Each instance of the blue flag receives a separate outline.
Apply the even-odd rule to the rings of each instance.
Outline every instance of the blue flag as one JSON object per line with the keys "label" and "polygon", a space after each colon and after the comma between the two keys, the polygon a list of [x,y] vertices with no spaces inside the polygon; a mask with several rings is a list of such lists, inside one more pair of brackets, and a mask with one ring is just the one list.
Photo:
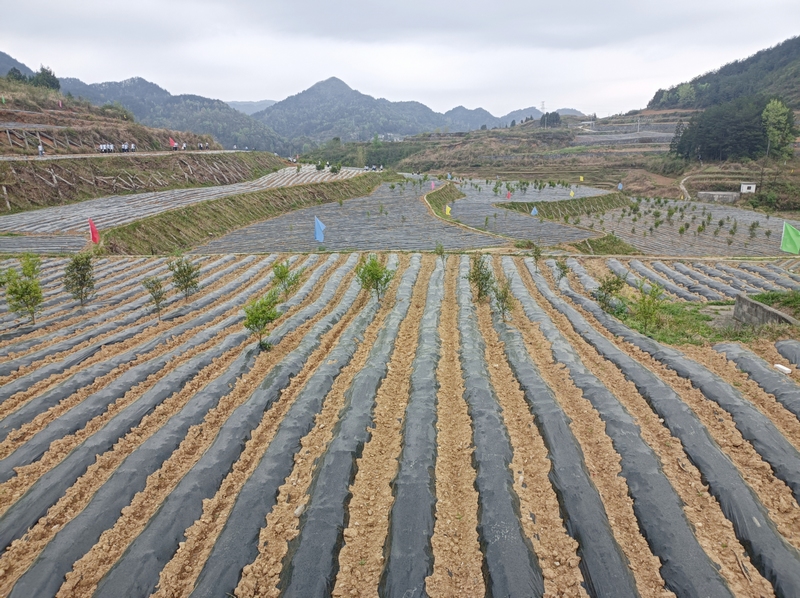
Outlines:
{"label": "blue flag", "polygon": [[324,242],[324,231],[326,227],[315,215],[315,240],[319,242]]}
{"label": "blue flag", "polygon": [[531,211],[531,215],[534,216],[536,216],[538,213],[538,209],[534,206]]}
{"label": "blue flag", "polygon": [[618,185],[618,190],[621,191],[622,191],[623,187],[623,184],[620,182]]}

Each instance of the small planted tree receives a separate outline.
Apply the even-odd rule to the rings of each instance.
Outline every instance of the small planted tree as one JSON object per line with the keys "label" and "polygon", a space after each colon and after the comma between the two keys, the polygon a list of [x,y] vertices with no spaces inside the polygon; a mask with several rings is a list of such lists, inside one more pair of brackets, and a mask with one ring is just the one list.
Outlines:
{"label": "small planted tree", "polygon": [[508,314],[514,307],[515,300],[512,293],[510,284],[506,279],[502,282],[494,285],[493,291],[497,308],[500,313],[502,319],[505,323]]}
{"label": "small planted tree", "polygon": [[192,263],[186,258],[181,257],[169,262],[168,267],[173,276],[173,283],[178,290],[184,294],[185,299],[198,290],[199,286],[199,266]]}
{"label": "small planted tree", "polygon": [[154,277],[148,277],[143,280],[143,285],[150,295],[153,304],[157,312],[159,319],[161,319],[161,311],[166,297],[166,293],[160,280]]}
{"label": "small planted tree", "polygon": [[557,282],[560,282],[563,278],[567,276],[569,269],[564,259],[556,259],[556,274]]}
{"label": "small planted tree", "polygon": [[383,295],[386,291],[396,271],[394,271],[381,264],[375,255],[371,255],[367,260],[362,260],[356,268],[356,275],[362,288],[374,295],[379,302]]}
{"label": "small planted tree", "polygon": [[296,272],[291,272],[288,259],[286,262],[276,263],[273,267],[273,273],[276,281],[276,285],[285,301],[298,287],[302,279],[304,268],[299,268]]}
{"label": "small planted tree", "polygon": [[83,306],[88,299],[92,296],[95,288],[95,284],[93,271],[92,256],[90,253],[80,253],[73,256],[70,261],[65,270],[64,279],[64,286],[69,293]]}
{"label": "small planted tree", "polygon": [[595,294],[598,301],[603,310],[611,313],[613,301],[622,289],[625,283],[623,278],[613,273],[604,276],[600,280],[600,285]]}
{"label": "small planted tree", "polygon": [[271,345],[265,342],[264,336],[266,333],[268,326],[278,318],[280,314],[276,308],[279,301],[279,289],[273,288],[268,294],[263,297],[251,301],[243,308],[245,314],[244,327],[257,337],[260,349],[271,350]]}
{"label": "small planted tree", "polygon": [[437,242],[434,252],[441,261],[443,266],[445,265],[445,250],[443,245],[441,242]]}
{"label": "small planted tree", "polygon": [[645,291],[645,282],[640,280],[638,288],[638,294],[632,306],[634,318],[639,322],[642,328],[642,332],[646,334],[658,324],[665,301],[663,294],[663,288],[657,284],[652,284],[649,291]]}
{"label": "small planted tree", "polygon": [[530,256],[533,258],[536,271],[538,272],[538,264],[542,256],[542,248],[538,245],[533,242],[530,251]]}
{"label": "small planted tree", "polygon": [[[15,269],[9,268],[3,278],[3,283],[6,288],[6,298],[9,310],[17,314],[25,314],[31,319],[31,323],[35,325],[35,315],[41,308],[41,304],[43,301],[43,295],[39,281],[35,276],[27,276],[25,267],[23,263],[23,273],[21,276]],[[38,276],[38,266],[34,273]]]}
{"label": "small planted tree", "polygon": [[492,294],[494,287],[494,279],[490,268],[483,258],[483,254],[477,253],[472,255],[470,262],[470,271],[467,277],[468,281],[475,287],[476,293],[476,298],[479,302],[487,298]]}

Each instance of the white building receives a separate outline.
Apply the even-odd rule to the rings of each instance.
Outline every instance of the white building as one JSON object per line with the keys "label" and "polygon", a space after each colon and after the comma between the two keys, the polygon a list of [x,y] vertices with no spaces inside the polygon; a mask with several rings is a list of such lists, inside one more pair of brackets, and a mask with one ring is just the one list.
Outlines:
{"label": "white building", "polygon": [[756,193],[756,183],[752,182],[742,182],[740,187],[740,191],[742,194],[749,193]]}

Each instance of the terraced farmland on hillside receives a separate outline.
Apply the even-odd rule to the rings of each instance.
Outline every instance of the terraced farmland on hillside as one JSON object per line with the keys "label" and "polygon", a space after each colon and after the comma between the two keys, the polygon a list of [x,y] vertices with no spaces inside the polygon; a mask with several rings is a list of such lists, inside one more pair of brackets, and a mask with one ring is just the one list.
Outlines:
{"label": "terraced farmland on hillside", "polygon": [[[467,256],[383,255],[397,275],[381,304],[362,291],[353,274],[359,255],[272,256],[196,256],[203,276],[199,292],[185,300],[172,293],[159,322],[140,283],[144,276],[168,277],[165,259],[109,259],[97,262],[98,296],[89,307],[79,310],[59,286],[64,260],[45,261],[42,277],[47,303],[35,327],[3,315],[0,339],[0,538],[0,592],[9,596],[261,596],[420,595],[717,596],[793,596],[800,590],[800,476],[797,341],[719,347],[752,373],[746,374],[712,347],[668,348],[625,327],[583,294],[604,263],[572,263],[582,282],[563,277],[558,285],[527,258],[495,257],[494,276],[507,279],[518,302],[504,323],[495,304],[477,303],[466,279]],[[242,305],[273,285],[272,264],[285,259],[305,272],[302,287],[283,304],[269,337],[273,350],[259,352],[242,326]],[[795,279],[771,265],[722,264],[734,284],[787,284]],[[789,377],[760,366],[761,359],[795,368]]]}

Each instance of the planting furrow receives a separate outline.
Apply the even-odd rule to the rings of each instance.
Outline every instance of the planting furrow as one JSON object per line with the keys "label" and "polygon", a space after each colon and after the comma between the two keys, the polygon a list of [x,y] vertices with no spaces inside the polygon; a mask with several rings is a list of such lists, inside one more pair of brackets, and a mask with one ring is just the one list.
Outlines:
{"label": "planting furrow", "polygon": [[[345,394],[367,361],[371,348],[380,332],[393,304],[399,279],[396,275],[380,304],[379,310],[361,338],[355,337],[358,345],[349,364],[345,365],[322,404],[322,409],[316,417],[316,424],[311,431],[302,438],[300,451],[294,456],[294,466],[289,477],[280,487],[277,500],[260,531],[258,543],[258,557],[243,569],[242,577],[234,593],[238,596],[278,596],[277,587],[282,569],[282,563],[290,543],[298,533],[298,517],[305,507],[313,474],[336,430],[335,424],[342,412],[346,401]],[[389,268],[398,268],[398,256],[390,255],[387,261]],[[401,256],[399,272],[408,265],[408,257]]]}
{"label": "planting furrow", "polygon": [[[794,596],[800,592],[800,555],[782,536],[752,489],[743,479],[728,455],[723,452],[698,417],[672,388],[653,373],[650,368],[635,360],[600,333],[584,318],[575,312],[565,309],[562,313],[568,318],[574,330],[604,357],[616,365],[625,376],[634,383],[641,394],[670,430],[681,442],[688,457],[701,473],[710,493],[716,498],[726,516],[733,525],[737,537],[755,567],[772,584],[778,596]],[[594,317],[614,336],[621,336],[628,329],[605,313],[592,301],[574,292],[562,281],[560,288],[564,294]],[[555,304],[556,309],[566,306]]]}
{"label": "planting furrow", "polygon": [[[465,389],[459,359],[460,336],[458,326],[458,307],[456,303],[456,287],[459,274],[459,257],[449,257],[444,284],[444,302],[452,308],[442,310],[438,332],[441,339],[441,356],[435,373],[439,388],[436,398],[436,437],[434,526],[431,541],[434,557],[432,574],[425,580],[425,592],[434,598],[457,595],[479,596],[485,592],[482,569],[483,560],[477,532],[478,522],[478,494],[474,485],[475,473],[473,460],[472,429],[468,406],[464,398]],[[549,529],[540,512],[536,520]],[[546,462],[544,456],[540,455],[540,462]],[[555,504],[556,518],[560,522]]]}
{"label": "planting furrow", "polygon": [[[402,446],[397,473],[392,483],[394,501],[391,507],[387,539],[383,552],[386,556],[386,563],[379,583],[381,595],[391,597],[415,598],[424,596],[425,578],[433,573],[433,556],[431,541],[434,529],[435,495],[436,440],[437,434],[436,394],[439,387],[436,376],[440,355],[439,325],[441,308],[444,295],[444,264],[438,259],[428,284],[426,302],[418,330],[419,340],[413,362],[408,391],[408,402],[403,419]],[[353,520],[353,505],[351,501],[351,518]],[[366,514],[371,516],[372,504]],[[350,541],[358,540],[357,536]]]}
{"label": "planting furrow", "polygon": [[739,269],[754,273],[771,282],[790,290],[800,290],[800,285],[787,277],[785,272],[781,275],[770,269],[753,264],[743,263],[739,263],[738,266]]}
{"label": "planting furrow", "polygon": [[666,276],[673,281],[685,287],[691,292],[701,296],[708,300],[719,301],[724,298],[721,294],[696,281],[691,278],[680,273],[670,268],[660,261],[656,261],[651,264],[654,270]]}
{"label": "planting furrow", "polygon": [[689,292],[655,273],[638,260],[630,260],[629,263],[632,269],[651,281],[659,285],[666,291],[686,301],[702,301],[698,295]]}
{"label": "planting furrow", "polygon": [[796,274],[778,266],[772,263],[766,263],[765,267],[774,272],[793,281],[800,283],[800,275]]}
{"label": "planting furrow", "polygon": [[696,262],[691,265],[696,269],[699,270],[709,276],[724,282],[731,286],[733,288],[746,293],[757,293],[762,292],[757,288],[740,280],[704,263]]}
{"label": "planting furrow", "polygon": [[[737,538],[733,528],[714,497],[709,494],[702,475],[687,457],[680,442],[671,433],[631,381],[578,334],[568,318],[553,307],[549,300],[540,293],[526,267],[521,265],[520,276],[529,294],[575,351],[583,365],[611,391],[616,399],[632,416],[642,438],[654,454],[658,464],[682,502],[683,511],[698,542],[724,578],[734,595],[758,597],[773,595],[771,584],[752,567]],[[553,357],[549,344],[536,324],[530,322],[520,307],[520,314],[513,319],[513,324],[520,328],[529,352],[553,387],[558,386],[560,390],[558,397],[569,397],[564,392],[564,386],[554,382],[560,377],[567,377],[567,373]],[[640,577],[651,578],[656,577],[661,564],[658,560],[650,563],[642,562],[637,553],[636,542],[644,542],[642,525],[638,524],[639,533],[632,536],[628,535],[622,545],[629,556],[634,553],[631,563],[640,591],[645,592],[648,585],[643,585]],[[606,430],[607,426],[603,421],[572,426],[584,436],[578,438],[584,446],[594,445],[597,430]],[[591,472],[602,493],[605,478],[617,472],[605,473],[605,466]],[[588,405],[586,400],[567,398],[561,402],[566,408],[575,409],[580,402]],[[636,492],[641,493],[644,489],[637,487]],[[615,513],[615,524],[620,520]],[[655,559],[648,549],[649,558]]]}
{"label": "planting furrow", "polygon": [[[249,355],[242,356],[240,346],[249,333],[237,331],[225,338],[225,345],[232,347],[210,366],[208,372],[200,372],[185,389],[174,394],[157,408],[155,412],[145,417],[136,429],[116,444],[113,451],[105,452],[47,514],[47,520],[68,521],[79,508],[91,499],[89,507],[71,528],[73,536],[66,535],[61,543],[52,548],[38,565],[57,577],[46,582],[32,572],[24,587],[38,587],[43,583],[52,585],[63,578],[64,568],[68,571],[74,561],[94,544],[94,540],[105,528],[116,520],[120,509],[129,502],[137,487],[144,484],[144,478],[161,464],[185,435],[180,431],[199,421],[213,404],[226,394],[239,375],[246,374],[253,362]],[[58,528],[47,525],[34,527],[20,547],[17,542],[12,546],[24,552],[12,561],[18,568],[26,550],[29,562],[44,547]],[[217,366],[223,369],[230,366],[228,373],[197,394],[208,381],[214,379]],[[116,482],[103,486],[94,497],[93,493],[112,473],[116,480],[125,480],[121,487]],[[235,316],[226,320],[228,327],[235,322]],[[288,309],[285,303],[278,307],[284,314]],[[167,422],[171,415],[180,411],[181,415]],[[134,452],[140,443],[144,443],[142,451]],[[131,459],[124,461],[131,451],[135,453]],[[55,567],[60,573],[53,573]]]}
{"label": "planting furrow", "polygon": [[343,529],[347,523],[347,508],[349,489],[355,475],[356,460],[370,436],[375,399],[379,386],[386,376],[389,357],[393,351],[400,326],[408,311],[414,284],[420,269],[420,256],[416,254],[402,276],[396,294],[396,302],[388,316],[364,367],[356,376],[346,394],[347,407],[337,426],[336,434],[320,462],[310,493],[308,505],[300,520],[300,536],[293,543],[295,549],[284,571],[283,584],[285,596],[326,596],[331,592],[337,571],[337,558],[343,539]]}
{"label": "planting furrow", "polygon": [[[510,258],[503,258],[504,270],[512,285],[514,293],[521,303],[528,319],[538,324],[542,334],[549,343],[555,363],[565,364],[572,380],[595,409],[605,424],[605,429],[620,457],[621,475],[627,480],[627,490],[633,501],[633,509],[643,534],[652,551],[661,561],[661,575],[666,586],[677,595],[730,596],[730,592],[714,565],[700,546],[682,510],[683,502],[673,489],[661,468],[658,458],[644,440],[634,419],[607,387],[585,366],[569,341],[562,335],[548,316],[534,301],[528,292]],[[545,279],[538,274],[532,274],[538,289],[555,306],[560,300],[546,288]]]}
{"label": "planting furrow", "polygon": [[[175,415],[161,426],[152,427],[152,435],[148,439],[140,427],[139,435],[128,441],[130,456],[116,455],[124,461],[114,469],[109,462],[105,468],[111,475],[77,517],[68,523],[47,547],[32,568],[24,575],[14,590],[22,596],[35,589],[37,595],[54,595],[72,564],[85,554],[98,540],[103,531],[113,526],[123,508],[130,503],[135,494],[143,489],[147,479],[174,451],[185,437],[190,427],[201,424],[208,411],[214,408],[222,398],[229,393],[237,379],[249,375],[257,354],[254,350],[242,351],[241,347],[249,333],[242,331],[231,334],[226,341],[233,349],[227,352],[237,358],[224,364],[228,367],[221,375],[196,392],[188,395],[184,405],[175,405]],[[76,500],[71,501],[74,509]],[[119,448],[112,452],[119,453]]]}
{"label": "planting furrow", "polygon": [[[356,474],[350,489],[351,498],[348,505],[347,524],[343,533],[346,540],[338,556],[338,571],[333,594],[349,594],[354,590],[360,594],[371,593],[379,587],[382,573],[385,569],[386,550],[389,541],[390,513],[401,498],[393,498],[392,482],[396,475],[404,437],[402,424],[410,396],[414,362],[418,357],[422,318],[428,305],[428,291],[435,284],[441,289],[441,279],[431,283],[432,270],[437,269],[441,273],[441,261],[432,256],[425,256],[410,301],[410,307],[399,329],[394,349],[387,365],[387,373],[377,392],[374,405],[372,432],[356,462]],[[427,535],[425,528],[414,530],[422,533],[430,555],[429,540],[432,529],[432,502],[426,513],[431,527]],[[419,581],[423,581],[430,572],[425,568],[417,574]],[[433,402],[433,375],[428,378],[430,385],[428,395]],[[413,525],[413,519],[401,520],[400,526]],[[432,488],[430,473],[424,471],[428,487]],[[418,511],[423,503],[412,503],[407,506]],[[434,305],[429,310],[439,311]],[[436,423],[430,422],[431,430]]]}
{"label": "planting furrow", "polygon": [[787,484],[797,500],[800,495],[800,453],[781,433],[772,421],[758,410],[733,386],[697,362],[688,358],[680,351],[663,345],[624,326],[620,336],[668,367],[701,391],[706,398],[716,403],[730,414],[744,439],[751,443],[756,451],[772,468],[777,478]]}
{"label": "planting furrow", "polygon": [[590,276],[584,267],[574,258],[568,258],[566,262],[569,267],[576,275],[580,283],[586,291],[587,293],[594,294],[599,289],[600,285],[597,280]]}
{"label": "planting furrow", "polygon": [[[30,421],[37,415],[53,407],[79,390],[88,386],[94,381],[108,374],[117,367],[146,357],[147,354],[196,327],[204,325],[239,305],[251,294],[259,291],[269,284],[273,278],[271,270],[260,282],[257,276],[263,268],[273,261],[274,257],[269,257],[261,261],[219,290],[217,295],[224,296],[232,290],[241,290],[236,295],[207,310],[197,317],[191,317],[186,321],[166,329],[164,324],[159,324],[160,332],[151,340],[137,343],[133,348],[115,355],[104,355],[102,360],[72,372],[67,372],[68,377],[47,388],[40,396],[29,388],[27,398],[32,400],[25,401],[25,397],[13,397],[18,404],[16,411],[3,410],[0,414],[4,417],[0,422],[0,439],[5,439],[10,431]],[[0,390],[0,396],[5,396],[7,390],[11,393],[18,380]],[[1,407],[6,407],[8,403],[3,403]]]}
{"label": "planting furrow", "polygon": [[610,258],[606,260],[607,267],[617,276],[621,278],[632,288],[637,291],[641,285],[644,293],[650,293],[651,285],[641,279],[627,269],[617,260],[613,258]]}
{"label": "planting furrow", "polygon": [[730,275],[735,278],[742,280],[754,286],[767,291],[779,291],[784,289],[760,277],[726,265],[721,263],[715,263],[716,269],[720,270]]}
{"label": "planting furrow", "polygon": [[[14,373],[22,375],[37,362],[49,357],[75,349],[80,345],[88,340],[97,340],[98,336],[110,333],[119,328],[128,326],[150,311],[149,305],[150,297],[137,289],[118,297],[120,302],[134,295],[140,295],[139,299],[126,303],[107,312],[92,317],[89,322],[96,327],[62,341],[47,344],[44,348],[7,361],[0,365],[0,376],[8,376]],[[201,289],[213,283],[212,275],[202,280],[200,284]],[[122,339],[127,338],[126,331],[114,335],[114,342],[118,342]],[[165,307],[179,301],[179,296],[175,295],[165,302]],[[118,316],[125,313],[129,314],[119,319],[114,319]],[[166,285],[164,290],[169,290],[171,285]],[[225,267],[223,276],[229,273]],[[169,313],[161,317],[168,318]],[[102,343],[108,342],[103,338]]]}
{"label": "planting furrow", "polygon": [[[355,280],[335,305],[307,331],[296,347],[271,368],[268,374],[258,386],[221,424],[212,434],[212,441],[158,507],[157,512],[143,522],[144,528],[127,547],[113,567],[98,583],[95,596],[147,596],[154,590],[162,567],[175,553],[186,529],[202,514],[202,500],[212,497],[243,450],[245,442],[266,411],[271,409],[293,377],[297,375],[320,342],[320,336],[330,330],[350,309],[361,289]],[[288,332],[288,327],[284,333],[275,332],[269,338],[276,346]],[[297,326],[308,319],[296,316],[287,319]],[[328,282],[331,287],[338,286],[339,279]],[[321,301],[320,310],[331,298],[327,297]]]}
{"label": "planting furrow", "polygon": [[695,280],[703,285],[721,293],[730,298],[735,298],[740,292],[731,286],[700,273],[688,267],[684,264],[679,262],[675,262],[671,265],[680,273]]}
{"label": "planting furrow", "polygon": [[776,350],[786,359],[798,367],[800,367],[800,341],[794,340],[784,340],[776,343],[775,346]]}
{"label": "planting furrow", "polygon": [[[268,514],[276,504],[280,488],[290,474],[303,437],[311,431],[316,417],[341,370],[349,363],[358,346],[357,342],[375,316],[379,305],[373,299],[364,306],[357,303],[349,316],[341,321],[324,339],[305,367],[306,373],[294,379],[281,401],[286,404],[279,414],[269,412],[255,431],[232,472],[228,475],[214,498],[204,504],[203,514],[186,533],[186,541],[162,572],[157,595],[219,596],[233,593],[244,568],[258,556],[260,531]],[[296,393],[296,399],[288,400]]]}
{"label": "planting furrow", "polygon": [[538,560],[521,526],[519,508],[519,500],[513,489],[514,477],[509,467],[513,459],[513,450],[503,419],[497,396],[491,384],[485,356],[486,346],[480,333],[471,288],[466,278],[469,272],[469,258],[462,255],[459,268],[460,276],[457,285],[457,302],[459,309],[458,325],[461,338],[460,358],[465,387],[464,398],[467,402],[472,423],[476,475],[475,486],[479,495],[478,533],[484,560],[483,565],[487,593],[491,595],[504,596],[541,596],[544,592],[544,581]]}
{"label": "planting furrow", "polygon": [[766,392],[774,396],[776,400],[800,420],[800,386],[785,375],[777,372],[758,356],[736,343],[722,343],[714,346],[714,350],[724,354],[727,358],[735,363],[741,370],[745,372]]}

